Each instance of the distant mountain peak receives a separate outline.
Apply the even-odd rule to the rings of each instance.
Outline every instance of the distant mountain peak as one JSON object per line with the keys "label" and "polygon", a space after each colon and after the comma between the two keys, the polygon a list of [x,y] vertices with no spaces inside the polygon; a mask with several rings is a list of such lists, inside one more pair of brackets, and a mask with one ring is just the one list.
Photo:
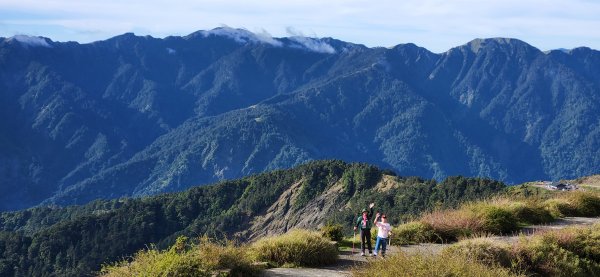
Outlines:
{"label": "distant mountain peak", "polygon": [[45,47],[50,48],[52,47],[51,43],[53,42],[49,39],[44,37],[36,36],[20,35],[16,35],[5,40],[8,42],[18,42],[22,45],[28,47]]}
{"label": "distant mountain peak", "polygon": [[576,47],[571,49],[559,48],[550,50],[543,52],[546,54],[552,54],[557,53],[577,56],[578,55],[588,55],[592,54],[594,55],[598,55],[599,51],[588,47]]}
{"label": "distant mountain peak", "polygon": [[478,38],[468,42],[465,46],[470,48],[473,53],[478,53],[482,49],[486,48],[490,46],[509,46],[513,47],[518,46],[523,46],[529,48],[536,48],[521,40],[512,38],[507,38],[497,37],[495,38]]}
{"label": "distant mountain peak", "polygon": [[566,54],[570,54],[572,50],[573,49],[560,48],[556,48],[558,49],[555,49],[544,51],[544,54],[550,54],[554,52],[558,52]]}

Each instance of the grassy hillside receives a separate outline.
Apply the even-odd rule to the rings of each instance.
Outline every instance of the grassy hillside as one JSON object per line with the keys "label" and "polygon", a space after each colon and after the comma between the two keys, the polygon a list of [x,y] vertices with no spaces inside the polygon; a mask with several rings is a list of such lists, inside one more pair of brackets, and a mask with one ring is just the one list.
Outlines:
{"label": "grassy hillside", "polygon": [[[593,217],[600,216],[600,194],[594,191],[557,192],[528,196],[520,196],[514,193],[520,188],[511,188],[505,193],[498,195],[492,199],[467,203],[453,209],[442,209],[424,213],[416,220],[399,225],[396,229],[394,240],[400,244],[409,244],[425,242],[436,242],[440,243],[453,242],[465,238],[484,235],[503,235],[515,233],[525,226],[535,224],[546,224],[566,216],[576,216]],[[521,192],[525,190],[521,188]]]}
{"label": "grassy hillside", "polygon": [[409,276],[413,277],[446,276],[591,276],[600,276],[600,224],[594,226],[571,228],[541,233],[528,237],[524,237],[514,243],[503,243],[483,237],[469,239],[461,241],[438,254],[425,254],[421,253],[412,255],[401,253],[374,262],[353,272],[353,276]]}
{"label": "grassy hillside", "polygon": [[338,248],[318,232],[299,229],[295,229],[283,235],[265,237],[253,243],[237,245],[230,241],[223,243],[212,241],[206,237],[200,238],[197,242],[189,243],[187,237],[179,237],[176,243],[167,250],[161,251],[154,248],[139,251],[132,259],[125,259],[116,263],[104,265],[101,271],[102,276],[108,277],[129,276],[249,276],[259,276],[260,270],[265,267],[274,266],[296,267],[303,266],[307,267],[328,265],[334,263],[338,257]]}
{"label": "grassy hillside", "polygon": [[582,188],[590,190],[593,190],[600,191],[600,175],[591,175],[593,176],[588,176],[569,181],[567,181],[576,184]]}
{"label": "grassy hillside", "polygon": [[[600,216],[600,194],[593,192],[561,192],[524,196],[515,194],[527,192],[528,187],[516,187],[487,200],[465,203],[457,208],[436,210],[422,214],[420,221],[404,224],[394,230],[394,238],[407,235],[408,226],[423,225],[420,235],[429,234],[429,238],[436,240],[451,237],[459,242],[445,248],[438,254],[413,253],[407,254],[402,252],[394,254],[385,259],[375,259],[365,265],[354,269],[353,276],[598,276],[600,272],[600,225],[570,228],[540,232],[532,236],[522,236],[517,240],[504,240],[487,236],[491,234],[501,234],[517,230],[526,224],[547,223],[564,216]],[[219,273],[243,276],[259,275],[257,262],[266,262],[271,266],[319,266],[333,263],[337,256],[336,247],[318,233],[295,229],[283,235],[265,237],[253,243],[233,245],[230,241],[220,245],[203,238],[197,243],[186,246],[182,237],[168,250],[160,251],[153,249],[139,251],[133,259],[126,259],[115,264],[103,266],[103,276],[164,275],[185,273],[194,276],[206,276]]]}
{"label": "grassy hillside", "polygon": [[504,189],[504,184],[491,180],[474,178],[452,177],[439,183],[434,180],[398,177],[387,171],[365,164],[350,164],[335,160],[313,162],[288,170],[280,170],[207,186],[196,187],[180,193],[174,193],[138,199],[99,200],[87,205],[63,208],[49,207],[0,214],[0,275],[58,276],[80,276],[99,269],[101,264],[118,260],[123,256],[130,255],[150,244],[155,244],[158,249],[164,249],[173,244],[178,236],[185,235],[191,237],[206,235],[216,239],[231,238],[242,241],[257,239],[266,235],[283,233],[292,228],[316,229],[326,223],[342,223],[349,234],[353,217],[369,202],[375,202],[377,209],[393,215],[391,222],[397,225],[402,218],[407,218],[434,207],[454,207],[461,201],[485,198]]}
{"label": "grassy hillside", "polygon": [[[354,276],[600,276],[600,225],[571,227],[563,229],[550,229],[538,232],[531,236],[520,236],[517,241],[497,239],[489,236],[515,231],[528,224],[537,223],[548,223],[563,216],[582,216],[595,217],[600,216],[600,194],[594,191],[578,192],[562,192],[525,197],[505,196],[490,200],[467,203],[456,209],[441,210],[423,214],[419,220],[400,225],[394,231],[395,243],[441,242],[458,241],[438,254],[427,254],[419,253],[412,255],[400,253],[383,260],[378,260],[354,272]],[[512,191],[526,189],[522,187]]]}

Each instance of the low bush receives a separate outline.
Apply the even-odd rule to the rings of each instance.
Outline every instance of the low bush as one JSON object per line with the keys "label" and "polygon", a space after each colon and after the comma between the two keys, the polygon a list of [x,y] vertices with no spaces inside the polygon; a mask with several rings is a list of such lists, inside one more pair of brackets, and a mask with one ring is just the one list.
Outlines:
{"label": "low bush", "polygon": [[460,238],[467,237],[483,232],[485,229],[484,220],[476,215],[475,213],[468,209],[462,209],[458,210],[452,210],[436,211],[423,215],[420,221],[431,227],[435,235],[432,238],[437,242],[447,242],[456,241]]}
{"label": "low bush", "polygon": [[555,218],[550,211],[546,209],[539,201],[531,201],[529,202],[517,202],[507,203],[507,207],[508,211],[512,213],[518,222],[522,224],[538,224],[549,223],[555,220]]}
{"label": "low bush", "polygon": [[600,216],[600,196],[598,193],[586,191],[576,191],[567,193],[555,198],[544,201],[543,204],[544,208],[551,213],[554,217],[579,216]]}
{"label": "low bush", "polygon": [[573,252],[561,247],[556,243],[550,243],[538,238],[530,240],[525,240],[515,245],[511,250],[515,266],[519,269],[527,272],[531,274],[539,274],[545,276],[598,276],[600,269],[597,262],[579,256]]}
{"label": "low bush", "polygon": [[452,255],[461,255],[475,261],[492,266],[501,266],[509,268],[511,267],[511,258],[508,244],[494,241],[484,237],[476,238],[461,241],[445,249],[444,251]]}
{"label": "low bush", "polygon": [[337,260],[338,252],[337,247],[324,237],[318,232],[297,229],[282,235],[278,236],[262,238],[254,243],[250,246],[251,255],[256,261],[270,262],[277,266],[314,266],[327,265],[333,263]]}
{"label": "low bush", "polygon": [[433,229],[428,225],[422,222],[418,221],[408,222],[409,223],[402,224],[392,230],[393,234],[391,237],[393,244],[398,245],[404,245],[415,244],[433,241],[435,236]]}
{"label": "low bush", "polygon": [[493,234],[504,234],[508,233],[513,232],[519,229],[517,219],[507,208],[491,205],[485,205],[481,209],[477,211],[477,217],[483,219],[484,231]]}
{"label": "low bush", "polygon": [[140,251],[136,253],[131,261],[125,260],[112,265],[103,265],[100,275],[108,277],[131,276],[213,276],[218,270],[227,270],[231,276],[253,276],[258,274],[253,270],[250,259],[248,258],[245,247],[241,246],[237,247],[230,243],[225,245],[221,245],[211,242],[206,238],[202,238],[199,244],[195,245],[188,245],[185,237],[179,237],[176,244],[168,250],[161,251],[153,247],[149,249]]}
{"label": "low bush", "polygon": [[600,224],[598,224],[589,228],[580,228],[576,227],[546,232],[538,235],[538,239],[545,244],[555,244],[574,253],[580,257],[600,262]]}
{"label": "low bush", "polygon": [[324,237],[329,239],[333,241],[340,242],[344,238],[343,231],[343,226],[340,224],[327,224],[320,228],[321,233]]}
{"label": "low bush", "polygon": [[573,216],[577,214],[577,211],[575,207],[565,199],[553,198],[555,199],[549,199],[543,202],[542,204],[545,210],[547,210],[554,218],[558,218],[568,216]]}
{"label": "low bush", "polygon": [[509,269],[503,268],[499,266],[490,266],[471,260],[459,253],[444,253],[436,255],[417,254],[409,255],[402,253],[392,255],[385,259],[379,259],[374,262],[368,263],[364,268],[355,268],[353,271],[353,276],[363,277],[380,276],[408,276],[413,277],[448,276],[478,276],[482,277],[489,276],[499,277],[506,276],[520,276],[512,273]]}
{"label": "low bush", "polygon": [[596,216],[600,215],[600,196],[592,193],[585,192],[581,192],[573,192],[569,194],[568,199],[572,204],[576,211],[576,216]]}
{"label": "low bush", "polygon": [[373,248],[374,250],[375,245],[378,232],[378,229],[375,225],[372,229],[371,227],[370,236],[371,234],[371,239]]}

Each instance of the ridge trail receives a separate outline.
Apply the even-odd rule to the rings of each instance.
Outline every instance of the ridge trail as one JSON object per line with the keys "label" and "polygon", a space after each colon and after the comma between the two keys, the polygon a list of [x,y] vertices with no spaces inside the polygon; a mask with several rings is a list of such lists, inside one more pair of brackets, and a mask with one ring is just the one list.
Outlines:
{"label": "ridge trail", "polygon": [[[352,255],[349,251],[341,251],[337,263],[331,266],[316,268],[275,268],[264,270],[261,276],[268,277],[290,277],[294,276],[317,277],[342,277],[351,276],[351,271],[353,267],[358,267],[364,264],[379,258],[369,257],[363,257],[357,254]],[[517,233],[507,236],[492,236],[491,239],[501,242],[510,243],[516,242],[521,235],[530,236],[540,231],[557,230],[575,226],[590,226],[594,224],[600,223],[600,217],[566,217],[549,224],[527,226]],[[425,253],[426,254],[436,254],[453,244],[445,244],[423,243],[422,244],[403,246],[399,247],[391,245],[388,249],[389,256],[400,251],[409,254]]]}

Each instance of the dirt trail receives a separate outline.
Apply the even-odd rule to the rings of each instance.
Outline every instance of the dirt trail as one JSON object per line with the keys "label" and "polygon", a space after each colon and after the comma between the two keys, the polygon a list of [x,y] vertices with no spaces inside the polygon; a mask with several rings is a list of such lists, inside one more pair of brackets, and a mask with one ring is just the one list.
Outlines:
{"label": "dirt trail", "polygon": [[[312,268],[276,268],[265,270],[261,275],[267,277],[274,277],[283,276],[287,277],[296,276],[319,277],[342,277],[351,276],[350,272],[353,267],[362,265],[381,257],[363,257],[357,254],[352,255],[349,251],[341,252],[337,263],[328,267]],[[554,222],[551,224],[529,226],[523,229],[517,234],[510,236],[497,236],[492,238],[499,241],[508,242],[513,242],[518,239],[520,234],[531,235],[539,231],[560,229],[573,226],[589,226],[600,222],[600,217],[593,218],[575,217],[567,217]],[[407,253],[438,253],[446,247],[452,244],[437,244],[425,243],[422,244],[397,247],[393,246],[389,247],[388,254],[392,254],[401,251]]]}

